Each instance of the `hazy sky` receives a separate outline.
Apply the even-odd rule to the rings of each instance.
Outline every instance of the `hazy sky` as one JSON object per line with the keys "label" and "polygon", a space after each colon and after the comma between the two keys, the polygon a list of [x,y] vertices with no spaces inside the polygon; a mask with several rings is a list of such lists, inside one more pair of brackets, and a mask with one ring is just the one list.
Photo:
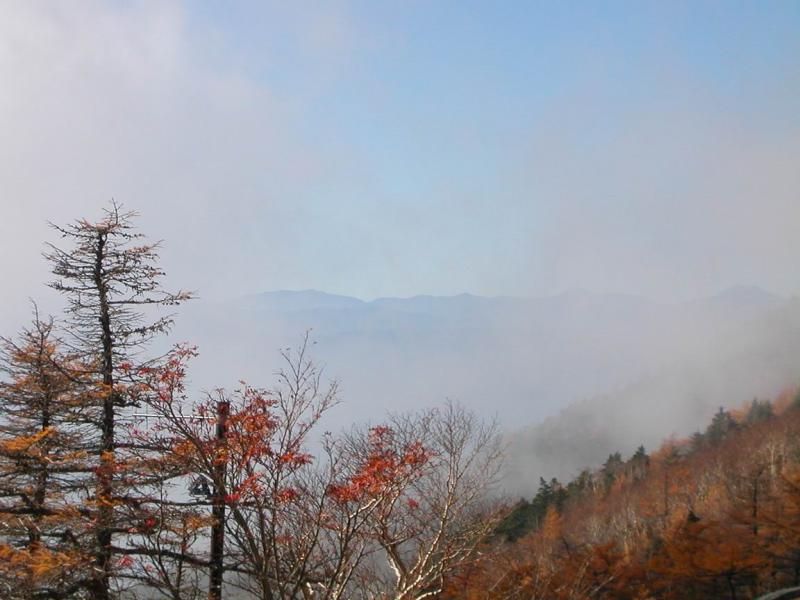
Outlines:
{"label": "hazy sky", "polygon": [[754,283],[783,294],[800,293],[800,2],[382,2],[305,4],[297,2],[121,2],[0,0],[0,267],[4,318],[25,312],[24,297],[41,295],[48,269],[40,257],[43,240],[53,239],[44,222],[95,214],[112,197],[141,212],[143,230],[168,242],[162,254],[172,282],[215,299],[269,289],[315,288],[363,297],[458,293],[539,295],[576,287],[676,299],[705,294],[735,283]]}

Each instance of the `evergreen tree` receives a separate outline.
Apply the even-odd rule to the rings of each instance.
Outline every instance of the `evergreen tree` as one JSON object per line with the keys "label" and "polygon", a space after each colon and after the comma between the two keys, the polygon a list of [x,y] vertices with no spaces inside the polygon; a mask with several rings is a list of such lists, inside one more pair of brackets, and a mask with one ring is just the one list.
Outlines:
{"label": "evergreen tree", "polygon": [[720,442],[738,428],[738,424],[729,412],[720,407],[714,416],[705,433],[705,439],[712,445]]}
{"label": "evergreen tree", "polygon": [[592,482],[593,478],[590,470],[584,468],[577,477],[568,483],[566,487],[566,497],[576,497],[587,491],[592,489]]}
{"label": "evergreen tree", "polygon": [[601,473],[605,487],[608,489],[614,482],[624,467],[624,462],[620,452],[616,452],[609,455],[602,468]]}
{"label": "evergreen tree", "polygon": [[696,452],[703,448],[706,443],[706,439],[702,432],[696,431],[691,435],[690,440],[690,448],[691,452]]}
{"label": "evergreen tree", "polygon": [[531,509],[531,503],[522,497],[514,507],[498,526],[495,530],[495,534],[501,536],[506,542],[513,542],[517,540],[533,529],[536,525],[533,521],[533,512]]}
{"label": "evergreen tree", "polygon": [[756,398],[754,398],[749,408],[746,418],[746,422],[750,425],[767,420],[771,419],[774,415],[772,404],[769,400],[765,400],[761,401]]}
{"label": "evergreen tree", "polygon": [[640,445],[634,454],[628,462],[628,469],[631,476],[635,481],[642,478],[646,475],[650,460],[643,445]]}
{"label": "evergreen tree", "polygon": [[634,454],[631,459],[632,461],[641,462],[649,462],[649,458],[646,452],[644,445],[640,445]]}
{"label": "evergreen tree", "polygon": [[554,492],[552,483],[540,477],[540,483],[539,488],[531,503],[532,518],[535,528],[539,526],[548,508],[553,501],[554,497]]}
{"label": "evergreen tree", "polygon": [[551,505],[555,507],[560,513],[568,497],[568,490],[556,478],[552,478],[550,484],[552,491],[552,500]]}
{"label": "evergreen tree", "polygon": [[508,541],[514,541],[529,532],[540,528],[548,512],[551,507],[557,511],[561,511],[570,494],[568,487],[563,486],[555,477],[548,481],[540,477],[538,491],[530,503],[522,498],[498,527],[495,532],[501,535]]}

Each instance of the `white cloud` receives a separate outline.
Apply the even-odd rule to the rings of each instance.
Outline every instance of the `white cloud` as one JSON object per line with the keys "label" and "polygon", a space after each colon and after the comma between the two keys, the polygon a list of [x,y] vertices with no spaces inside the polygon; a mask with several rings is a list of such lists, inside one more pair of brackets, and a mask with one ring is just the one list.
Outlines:
{"label": "white cloud", "polygon": [[[800,273],[793,265],[800,254],[800,237],[793,233],[800,220],[800,126],[765,113],[760,108],[735,106],[738,99],[711,94],[701,81],[663,81],[664,95],[657,100],[626,107],[622,113],[588,91],[559,101],[530,134],[531,145],[519,153],[513,188],[526,191],[520,197],[539,200],[536,211],[543,223],[540,236],[531,244],[529,267],[546,290],[582,287],[602,291],[643,293],[659,298],[682,298],[713,293],[732,284],[757,284],[781,293],[800,293]],[[786,98],[797,84],[775,94],[774,99]]]}
{"label": "white cloud", "polygon": [[214,31],[191,26],[182,5],[170,2],[119,4],[95,2],[11,2],[0,8],[0,132],[0,180],[3,218],[0,222],[0,270],[6,282],[13,282],[14,294],[4,294],[2,326],[19,321],[26,295],[42,296],[47,267],[39,257],[44,239],[53,239],[44,223],[94,215],[112,197],[143,213],[142,227],[153,236],[167,238],[166,263],[181,266],[170,274],[174,284],[196,288],[211,296],[228,287],[248,289],[246,281],[272,252],[276,263],[291,240],[291,227],[284,237],[260,235],[256,226],[292,208],[300,183],[312,179],[320,164],[315,154],[291,126],[297,109],[227,62]]}

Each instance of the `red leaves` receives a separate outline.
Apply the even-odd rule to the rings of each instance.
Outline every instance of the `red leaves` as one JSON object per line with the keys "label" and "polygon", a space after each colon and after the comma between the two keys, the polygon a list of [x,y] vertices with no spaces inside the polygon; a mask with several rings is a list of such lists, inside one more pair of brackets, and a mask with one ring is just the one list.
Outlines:
{"label": "red leaves", "polygon": [[355,485],[351,483],[348,483],[343,485],[335,484],[331,484],[328,488],[327,493],[332,499],[338,503],[343,504],[356,501],[361,497],[362,491]]}
{"label": "red leaves", "polygon": [[415,469],[425,465],[431,458],[432,454],[424,448],[421,442],[412,442],[406,449],[402,457],[402,464],[408,468]]}
{"label": "red leaves", "polygon": [[117,367],[120,372],[131,383],[124,388],[124,394],[131,397],[135,401],[143,401],[156,407],[162,406],[166,409],[177,399],[182,399],[185,388],[186,367],[190,359],[197,356],[196,348],[182,345],[177,345],[169,354],[165,362],[158,364],[147,364],[135,366],[129,361],[121,362]]}
{"label": "red leaves", "polygon": [[148,516],[140,521],[138,525],[129,528],[128,531],[129,534],[146,534],[152,532],[156,528],[160,521],[154,516]]}
{"label": "red leaves", "polygon": [[278,462],[289,465],[291,467],[297,468],[304,465],[311,463],[313,459],[312,455],[305,453],[300,453],[289,451],[277,457]]}
{"label": "red leaves", "polygon": [[116,562],[116,566],[119,568],[128,568],[134,565],[135,561],[133,557],[129,555],[125,555],[120,557]]}
{"label": "red leaves", "polygon": [[345,484],[336,484],[329,486],[328,493],[337,503],[359,501],[365,497],[375,497],[395,487],[401,487],[420,472],[421,468],[429,462],[431,455],[420,442],[416,441],[402,445],[397,444],[395,433],[390,427],[379,426],[370,429],[368,439],[369,452],[367,458],[356,473]]}
{"label": "red leaves", "polygon": [[290,502],[294,500],[299,496],[299,492],[293,488],[284,488],[276,493],[274,497],[275,503],[282,504]]}
{"label": "red leaves", "polygon": [[261,481],[261,477],[257,474],[252,474],[244,479],[240,484],[236,486],[234,491],[226,496],[226,502],[233,503],[255,498],[264,494],[264,487]]}

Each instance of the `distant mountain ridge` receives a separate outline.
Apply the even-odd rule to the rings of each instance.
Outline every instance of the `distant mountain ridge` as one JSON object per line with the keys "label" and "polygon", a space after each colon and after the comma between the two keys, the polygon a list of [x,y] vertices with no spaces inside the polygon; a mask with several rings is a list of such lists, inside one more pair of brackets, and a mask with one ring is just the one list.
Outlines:
{"label": "distant mountain ridge", "polygon": [[[610,293],[597,293],[582,289],[574,289],[556,294],[530,297],[518,296],[484,296],[467,293],[444,296],[423,294],[406,297],[379,297],[372,300],[364,300],[356,297],[330,293],[313,289],[303,290],[280,290],[261,292],[230,301],[241,302],[253,308],[261,308],[275,310],[305,310],[319,308],[353,308],[368,305],[406,309],[410,307],[420,308],[426,310],[446,304],[465,306],[479,306],[492,303],[508,305],[523,303],[544,303],[554,301],[570,301],[574,302],[592,298],[604,298],[635,303],[650,303],[654,302],[643,296],[632,294]],[[735,285],[724,289],[713,295],[687,302],[688,304],[710,302],[736,304],[744,306],[774,306],[787,299],[753,285]]]}
{"label": "distant mountain ridge", "polygon": [[363,301],[356,298],[328,293],[310,289],[297,291],[289,290],[283,290],[267,292],[247,296],[239,300],[246,306],[257,309],[280,310],[310,310],[324,308],[351,308],[363,305]]}
{"label": "distant mountain ridge", "polygon": [[800,303],[751,286],[736,286],[704,299],[667,304],[632,295],[594,293],[577,290],[539,298],[485,297],[466,294],[444,297],[379,298],[370,301],[312,290],[268,292],[217,303],[196,302],[181,314],[175,335],[198,344],[201,352],[193,380],[199,389],[234,384],[241,378],[257,384],[268,384],[279,365],[277,349],[295,346],[307,329],[316,343],[312,354],[325,365],[328,374],[341,380],[343,404],[334,411],[330,428],[342,427],[355,420],[379,420],[385,412],[432,406],[450,396],[485,415],[496,415],[508,431],[517,430],[514,453],[526,463],[514,478],[526,486],[528,475],[559,474],[585,465],[580,463],[603,452],[616,438],[623,444],[653,443],[672,433],[688,433],[698,418],[704,419],[719,405],[738,405],[752,397],[796,382],[800,369]]}
{"label": "distant mountain ridge", "polygon": [[757,286],[749,285],[737,285],[728,288],[711,297],[712,301],[738,304],[742,304],[762,306],[774,306],[786,299],[780,297]]}

